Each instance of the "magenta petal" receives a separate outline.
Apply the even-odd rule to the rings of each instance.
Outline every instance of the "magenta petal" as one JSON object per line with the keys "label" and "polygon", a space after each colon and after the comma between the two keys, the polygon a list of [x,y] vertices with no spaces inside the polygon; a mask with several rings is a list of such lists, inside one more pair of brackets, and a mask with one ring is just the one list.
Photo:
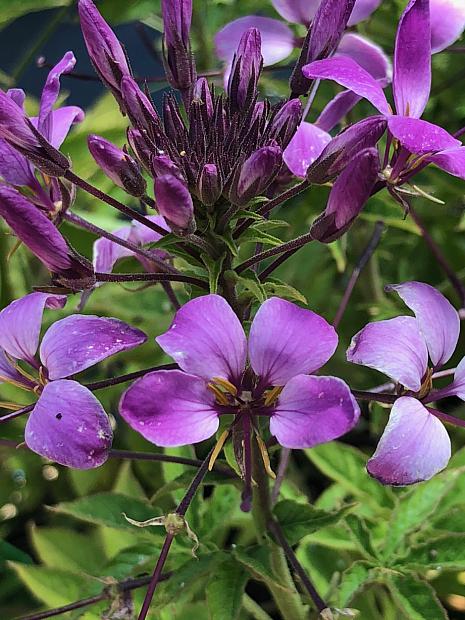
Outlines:
{"label": "magenta petal", "polygon": [[33,362],[38,345],[43,313],[45,308],[50,308],[54,309],[63,308],[67,300],[66,296],[61,296],[38,292],[34,292],[12,302],[0,312],[0,347],[14,358]]}
{"label": "magenta petal", "polygon": [[217,376],[235,382],[239,379],[245,369],[247,343],[243,328],[235,313],[226,301],[222,297],[212,294],[196,298],[188,302],[178,310],[168,331],[156,338],[157,342],[166,353],[173,358],[184,371],[202,377],[208,381]]}
{"label": "magenta petal", "polygon": [[84,113],[82,109],[76,106],[66,106],[52,111],[52,126],[50,142],[55,148],[59,149],[70,130],[72,125],[84,121]]}
{"label": "magenta petal", "polygon": [[429,157],[428,161],[449,173],[460,178],[465,179],[465,147],[459,146],[460,147],[444,150]]}
{"label": "magenta petal", "polygon": [[350,90],[345,90],[338,93],[324,108],[318,118],[315,124],[323,130],[329,132],[344,119],[344,118],[360,100],[362,98]]}
{"label": "magenta petal", "polygon": [[45,387],[26,424],[25,435],[26,444],[33,451],[51,460],[66,466],[81,469],[88,469],[100,466],[107,459],[112,440],[112,432],[109,420],[101,404],[89,390],[75,381],[61,380],[48,383]]}
{"label": "magenta petal", "polygon": [[431,43],[432,47],[432,52],[436,53],[446,48],[456,41],[461,35],[465,27],[465,3],[461,0],[430,0]]}
{"label": "magenta petal", "polygon": [[34,184],[35,182],[35,178],[33,174],[31,165],[25,157],[18,151],[12,147],[5,141],[0,138],[0,177],[8,183],[18,186]]}
{"label": "magenta petal", "polygon": [[43,337],[40,349],[40,357],[43,364],[47,369],[50,380],[60,379],[80,372],[116,353],[133,348],[145,342],[147,338],[143,332],[128,325],[118,319],[85,315],[72,315],[54,323],[47,331]]}
{"label": "magenta petal", "polygon": [[373,77],[378,80],[382,80],[387,83],[392,78],[392,67],[389,59],[380,46],[365,38],[360,35],[352,33],[347,33],[343,35],[336,52],[337,55],[343,55],[352,58],[355,62],[369,73]]}
{"label": "magenta petal", "polygon": [[361,97],[365,98],[381,112],[387,115],[391,113],[389,106],[381,86],[378,81],[374,78],[351,58],[344,56],[334,56],[334,57],[316,61],[304,66],[302,71],[306,78],[331,80],[352,91]]}
{"label": "magenta petal", "polygon": [[280,298],[272,297],[262,304],[255,316],[251,326],[249,338],[249,357],[252,368],[265,384],[278,386],[283,385],[296,375],[314,372],[325,364],[333,354],[337,346],[338,337],[334,329],[327,321],[317,314]]}
{"label": "magenta petal", "polygon": [[278,20],[272,19],[267,17],[253,16],[247,16],[235,20],[229,23],[220,30],[215,36],[215,44],[218,57],[222,60],[230,64],[238,47],[243,34],[251,28],[255,28],[260,32],[261,40],[261,53],[263,57],[264,65],[272,65],[281,61],[291,54],[294,48],[294,36],[291,30],[284,24]]}
{"label": "magenta petal", "polygon": [[400,20],[395,43],[393,89],[397,114],[418,118],[422,115],[428,101],[431,85],[431,45],[429,7],[429,0],[410,0]]}
{"label": "magenta petal", "polygon": [[286,20],[292,23],[301,24],[307,26],[314,17],[320,3],[320,0],[272,0],[272,3],[277,12]]}
{"label": "magenta petal", "polygon": [[381,4],[382,0],[356,0],[355,4],[348,22],[347,26],[352,26],[368,18],[378,7]]}
{"label": "magenta petal", "polygon": [[131,427],[152,443],[165,447],[185,445],[200,442],[214,435],[219,425],[219,418],[215,408],[215,398],[203,379],[180,371],[154,371],[135,381],[122,396],[119,409],[122,417]]}
{"label": "magenta petal", "polygon": [[347,360],[354,363],[370,367],[384,373],[405,387],[415,392],[420,389],[423,377],[427,369],[428,359],[428,353],[425,341],[419,329],[417,320],[412,317],[400,316],[392,319],[369,323],[353,337],[347,353]]}
{"label": "magenta petal", "polygon": [[302,122],[283,153],[283,159],[288,168],[295,176],[303,178],[306,176],[307,170],[311,163],[316,160],[326,146],[331,140],[330,134],[311,123],[306,122]]}
{"label": "magenta petal", "polygon": [[436,152],[461,146],[461,142],[455,138],[444,129],[436,125],[423,120],[402,116],[394,115],[388,117],[388,125],[391,132],[407,150],[418,155]]}
{"label": "magenta petal", "polygon": [[[101,238],[94,242],[93,249],[93,263],[95,271],[101,273],[111,273],[114,266],[119,259],[133,255],[132,251],[106,238]],[[132,230],[131,226],[127,226],[111,233],[115,236],[123,240],[128,240]]]}
{"label": "magenta petal", "polygon": [[386,290],[397,292],[406,305],[413,311],[419,324],[420,330],[426,342],[431,360],[435,367],[441,366],[449,360],[457,346],[460,330],[460,321],[458,313],[446,298],[434,288],[427,284],[419,282],[407,282],[402,284],[387,286]]}
{"label": "magenta petal", "polygon": [[384,484],[399,486],[412,484],[429,479],[446,467],[451,455],[451,445],[449,437],[445,428],[438,418],[433,415],[416,399],[408,397],[402,397],[395,402],[392,408],[388,423],[380,440],[375,453],[366,466],[369,474]]}
{"label": "magenta petal", "polygon": [[360,414],[359,408],[346,383],[340,379],[333,377],[326,377],[299,375],[288,381],[281,393],[275,410],[271,417],[270,424],[270,431],[282,446],[289,448],[308,448],[338,438],[353,428],[357,422]]}

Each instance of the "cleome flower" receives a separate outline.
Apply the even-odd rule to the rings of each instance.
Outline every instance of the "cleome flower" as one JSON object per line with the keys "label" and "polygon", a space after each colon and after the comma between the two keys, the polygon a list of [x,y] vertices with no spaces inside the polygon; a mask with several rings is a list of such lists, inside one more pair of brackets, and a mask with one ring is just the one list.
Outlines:
{"label": "cleome flower", "polygon": [[416,316],[401,316],[368,324],[354,336],[347,352],[348,361],[370,367],[385,373],[397,383],[399,397],[393,405],[389,420],[375,453],[367,465],[368,472],[382,483],[393,485],[407,485],[428,479],[447,466],[451,453],[451,442],[441,419],[452,424],[463,425],[462,421],[425,405],[445,397],[455,395],[465,401],[465,357],[456,369],[454,381],[445,389],[433,390],[434,373],[448,361],[456,348],[460,329],[459,315],[446,298],[430,285],[419,282],[407,282],[402,284],[388,286],[387,290],[396,292]]}
{"label": "cleome flower", "polygon": [[40,455],[64,465],[81,469],[93,468],[102,464],[107,458],[112,439],[112,432],[109,419],[101,404],[89,390],[73,379],[74,375],[119,352],[133,348],[145,342],[146,334],[116,319],[86,315],[71,315],[54,323],[43,336],[39,352],[39,361],[36,356],[44,308],[58,309],[64,307],[67,297],[36,292],[14,301],[0,312],[0,382],[10,383],[38,395],[38,399],[28,419],[25,430],[25,441],[29,448]]}
{"label": "cleome flower", "polygon": [[234,415],[231,425],[221,436],[216,452],[220,450],[229,433],[233,435],[236,456],[246,483],[243,498],[243,509],[250,507],[251,474],[250,467],[251,437],[255,435],[266,465],[268,459],[260,433],[259,419],[268,417],[270,431],[281,445],[290,448],[307,448],[343,435],[355,425],[359,416],[359,408],[347,385],[339,378],[312,375],[328,361],[337,347],[338,337],[333,327],[315,313],[278,298],[272,298],[262,304],[252,323],[248,341],[239,320],[227,302],[218,295],[206,295],[189,301],[177,312],[169,330],[156,339],[161,348],[178,363],[180,370],[160,371],[149,373],[134,383],[124,394],[120,403],[120,413],[127,423],[154,444],[161,446],[177,446],[200,442],[214,435],[219,427],[221,415]]}

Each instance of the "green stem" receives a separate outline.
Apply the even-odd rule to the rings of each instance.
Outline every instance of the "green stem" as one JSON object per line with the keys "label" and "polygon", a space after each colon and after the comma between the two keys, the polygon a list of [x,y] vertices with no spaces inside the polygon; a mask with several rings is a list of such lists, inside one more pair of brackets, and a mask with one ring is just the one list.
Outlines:
{"label": "green stem", "polygon": [[0,229],[0,234],[3,238],[0,247],[0,303],[2,308],[8,305],[13,300],[14,296],[9,275],[7,255],[9,250],[6,238],[8,236]]}
{"label": "green stem", "polygon": [[242,601],[242,605],[245,611],[255,620],[272,620],[271,616],[270,616],[248,595],[244,593]]}

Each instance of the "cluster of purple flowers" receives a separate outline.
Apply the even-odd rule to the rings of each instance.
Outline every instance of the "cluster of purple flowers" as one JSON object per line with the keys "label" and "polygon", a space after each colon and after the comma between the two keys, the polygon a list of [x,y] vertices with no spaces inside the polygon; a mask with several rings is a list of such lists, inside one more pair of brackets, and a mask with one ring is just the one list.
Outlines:
{"label": "cluster of purple flowers", "polygon": [[[234,270],[233,244],[241,241],[237,222],[248,218],[262,198],[274,200],[286,186],[304,178],[307,185],[333,183],[327,205],[310,230],[311,237],[327,244],[345,234],[372,194],[384,188],[404,207],[403,185],[429,163],[465,179],[465,149],[457,138],[421,117],[428,101],[431,82],[431,55],[455,41],[465,27],[465,9],[451,0],[410,0],[402,15],[397,32],[393,66],[378,45],[345,29],[368,17],[381,0],[273,0],[274,7],[286,21],[308,27],[307,35],[299,40],[288,26],[274,19],[252,16],[228,24],[216,36],[218,55],[225,63],[225,93],[198,76],[189,38],[193,4],[188,0],[162,0],[164,26],[164,57],[167,81],[180,94],[166,93],[161,116],[132,74],[123,47],[90,0],[78,1],[84,39],[94,68],[130,121],[124,149],[96,135],[88,136],[88,148],[96,163],[119,188],[159,213],[148,216],[126,208],[125,213],[135,217],[128,225],[95,242],[93,263],[76,253],[57,228],[72,212],[77,186],[89,190],[71,170],[71,162],[58,150],[73,123],[83,120],[83,111],[72,106],[53,109],[59,94],[60,76],[73,70],[75,59],[69,51],[47,77],[37,118],[28,118],[23,110],[24,94],[16,89],[0,94],[0,214],[15,234],[49,269],[56,292],[90,292],[122,257],[135,256],[148,274],[179,274],[168,251],[149,247],[171,233],[200,265],[199,252],[211,251],[210,260],[219,261],[229,252],[224,269]],[[156,339],[162,350],[174,359],[178,369],[154,371],[139,379],[122,395],[120,417],[156,446],[176,446],[204,441],[222,429],[215,456],[230,435],[245,484],[242,507],[250,509],[252,483],[251,452],[256,445],[269,471],[266,443],[273,437],[285,448],[308,448],[346,434],[357,422],[361,411],[348,385],[339,378],[314,374],[333,356],[339,339],[333,327],[316,313],[272,296],[255,313],[247,340],[243,324],[251,308],[238,308],[223,272],[223,296],[212,294],[193,298],[177,311],[170,329]],[[73,376],[111,355],[144,343],[146,335],[116,319],[75,314],[54,323],[44,336],[36,358],[43,309],[64,307],[66,296],[35,291],[0,312],[0,379],[39,396],[26,425],[25,440],[31,450],[65,465],[82,468],[98,466],[107,458],[113,432],[107,415],[90,390],[76,381]],[[459,364],[453,383],[446,389],[432,390],[433,374],[450,359],[459,338],[459,314],[441,294],[425,283],[409,282],[391,287],[416,314],[370,324],[354,337],[347,360],[386,372],[396,383],[396,397],[388,424],[368,468],[369,473],[384,483],[398,485],[427,479],[447,465],[451,444],[440,420],[455,421],[427,404],[452,394],[465,399],[465,363]],[[261,68],[287,58],[296,46],[301,51],[290,80],[290,98],[277,104],[259,98]],[[311,104],[320,80],[333,80],[347,89],[331,100],[315,123],[309,123],[299,96],[308,96]],[[380,112],[351,125],[333,137],[330,133],[363,97]],[[395,106],[389,104],[383,91],[392,81]],[[381,156],[377,145],[385,135],[384,152]]]}

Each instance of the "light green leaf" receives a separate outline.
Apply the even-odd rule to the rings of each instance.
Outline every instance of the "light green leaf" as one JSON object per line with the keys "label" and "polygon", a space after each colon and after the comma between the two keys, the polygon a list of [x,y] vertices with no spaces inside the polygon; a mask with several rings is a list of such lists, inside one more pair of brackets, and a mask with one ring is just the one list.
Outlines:
{"label": "light green leaf", "polygon": [[399,608],[409,620],[447,620],[448,618],[446,611],[442,606],[433,588],[426,582],[411,575],[391,575],[387,581],[387,584]]}
{"label": "light green leaf", "polygon": [[272,568],[271,551],[270,546],[255,546],[246,548],[238,546],[233,549],[232,555],[247,568],[253,578],[264,582],[275,587],[286,589],[283,585],[277,582]]}
{"label": "light green leaf", "polygon": [[414,570],[423,571],[440,568],[445,569],[465,569],[465,556],[463,551],[465,547],[465,534],[449,534],[412,547],[405,556],[396,560],[395,567],[403,567]]}
{"label": "light green leaf", "polygon": [[349,514],[346,518],[346,524],[354,541],[356,542],[361,553],[369,559],[378,557],[376,551],[374,548],[369,528],[365,520],[356,515]]}
{"label": "light green leaf", "polygon": [[308,304],[306,297],[297,289],[289,285],[278,280],[267,280],[264,284],[265,290],[268,296],[275,296],[289,300],[299,302],[306,305]]}
{"label": "light green leaf", "polygon": [[216,620],[237,620],[242,604],[242,598],[244,593],[244,589],[249,577],[238,562],[230,558],[217,567],[207,585],[206,592],[207,604],[212,618]]}
{"label": "light green leaf", "polygon": [[211,294],[216,294],[218,287],[218,281],[226,254],[223,254],[219,259],[214,259],[206,254],[202,254],[201,258],[207,268],[209,276],[209,286]]}
{"label": "light green leaf", "polygon": [[65,565],[69,570],[78,572],[82,571],[93,575],[100,567],[105,559],[102,548],[100,550],[90,534],[81,534],[70,529],[62,528],[39,528],[35,526],[31,530],[31,536],[35,551],[42,563],[51,568],[61,569]]}
{"label": "light green leaf", "polygon": [[366,586],[374,579],[373,565],[365,560],[356,562],[342,573],[341,581],[337,589],[338,603],[338,607],[345,607],[349,606],[353,598]]}

